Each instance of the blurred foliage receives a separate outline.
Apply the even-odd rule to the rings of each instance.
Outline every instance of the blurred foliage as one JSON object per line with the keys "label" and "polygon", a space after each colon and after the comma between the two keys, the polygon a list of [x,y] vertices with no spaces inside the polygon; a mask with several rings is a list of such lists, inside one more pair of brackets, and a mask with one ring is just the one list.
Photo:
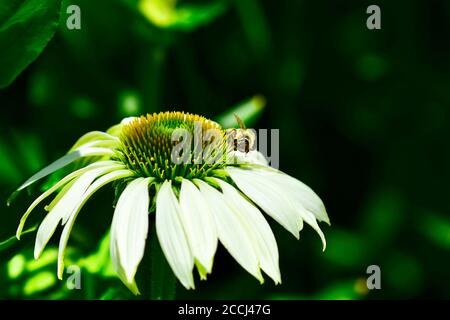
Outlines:
{"label": "blurred foliage", "polygon": [[[20,217],[40,190],[38,186],[19,196],[12,207],[6,207],[6,199],[19,184],[54,159],[63,155],[83,133],[93,130],[105,130],[125,117],[163,110],[182,110],[201,114],[228,126],[236,126],[234,112],[243,119],[248,127],[280,129],[280,168],[311,186],[324,200],[332,225],[323,227],[328,243],[326,252],[322,253],[319,238],[306,226],[298,242],[278,225],[271,222],[279,247],[283,284],[276,286],[268,280],[262,286],[248,274],[220,246],[209,281],[196,281],[196,291],[187,291],[177,285],[177,297],[193,299],[261,298],[274,299],[334,299],[449,298],[450,226],[448,191],[450,152],[447,139],[450,133],[450,45],[447,40],[450,29],[450,4],[446,1],[377,1],[382,11],[382,30],[370,31],[365,27],[367,2],[354,0],[342,2],[235,0],[222,1],[166,0],[63,0],[59,11],[60,1],[0,1],[0,88],[0,152],[0,191],[4,201],[0,203],[0,298],[91,299],[135,299],[111,271],[107,233],[111,222],[113,192],[109,187],[95,195],[82,210],[69,243],[66,263],[81,267],[82,290],[69,290],[66,284],[68,273],[61,282],[56,277],[56,235],[42,258],[34,262],[32,254],[34,232],[28,233],[20,242],[13,239]],[[381,267],[381,290],[368,290],[365,284],[367,267],[373,264]],[[73,3],[81,8],[81,30],[68,30],[66,8]],[[30,217],[30,226],[42,220],[44,203]],[[139,272],[145,278],[147,265],[143,264]]]}
{"label": "blurred foliage", "polygon": [[217,121],[222,127],[227,128],[239,128],[239,124],[237,122],[236,116],[243,120],[246,127],[255,125],[258,119],[261,115],[265,106],[266,102],[264,97],[257,95],[238,104],[217,117]]}

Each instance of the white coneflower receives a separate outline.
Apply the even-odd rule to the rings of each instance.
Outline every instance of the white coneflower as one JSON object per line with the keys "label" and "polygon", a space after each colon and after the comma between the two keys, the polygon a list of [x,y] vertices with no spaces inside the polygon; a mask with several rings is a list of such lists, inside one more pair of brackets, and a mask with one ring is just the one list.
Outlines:
{"label": "white coneflower", "polygon": [[[216,123],[200,116],[179,112],[165,112],[134,118],[128,118],[105,132],[90,132],[81,137],[67,154],[28,179],[13,195],[53,172],[81,158],[90,160],[85,166],[67,175],[36,199],[22,217],[16,234],[19,239],[29,213],[42,201],[56,191],[56,197],[44,208],[48,211],[37,232],[34,254],[38,259],[60,222],[64,227],[59,244],[58,277],[62,278],[64,266],[63,259],[69,236],[80,209],[93,194],[102,187],[114,181],[117,188],[122,191],[115,208],[111,229],[110,250],[113,264],[121,280],[137,295],[138,291],[134,278],[143,255],[149,228],[149,213],[155,212],[156,233],[163,253],[176,276],[186,289],[194,288],[193,268],[197,269],[202,280],[212,271],[214,257],[219,240],[240,265],[262,283],[262,270],[277,283],[281,282],[278,251],[275,238],[261,210],[278,222],[297,238],[304,222],[312,226],[320,235],[325,250],[325,238],[316,221],[329,222],[323,203],[311,189],[298,180],[268,166],[263,156],[257,151],[240,152],[217,140],[215,148],[224,151],[225,157],[232,155],[234,161],[224,161],[220,154],[212,152],[209,157],[219,154],[215,161],[199,161],[196,151],[199,144],[186,140],[194,149],[182,163],[173,160],[174,132],[180,128],[193,135],[199,123],[201,134],[213,129],[224,137],[226,132]],[[202,140],[199,147],[205,147],[206,143]]]}

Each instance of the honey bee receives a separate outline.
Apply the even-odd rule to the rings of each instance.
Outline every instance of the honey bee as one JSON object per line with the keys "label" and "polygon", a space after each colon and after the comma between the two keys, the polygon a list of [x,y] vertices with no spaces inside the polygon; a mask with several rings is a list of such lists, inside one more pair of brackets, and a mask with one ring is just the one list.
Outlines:
{"label": "honey bee", "polygon": [[226,130],[228,144],[232,147],[234,151],[239,151],[245,153],[247,153],[256,149],[256,132],[252,129],[247,129],[243,121],[235,113],[234,116],[240,128],[238,129],[232,128]]}

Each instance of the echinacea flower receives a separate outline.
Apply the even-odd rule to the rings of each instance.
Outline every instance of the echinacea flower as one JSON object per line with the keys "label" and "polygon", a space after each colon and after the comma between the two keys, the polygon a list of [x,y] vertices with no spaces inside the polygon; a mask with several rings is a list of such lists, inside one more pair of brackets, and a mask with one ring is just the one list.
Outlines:
{"label": "echinacea flower", "polygon": [[[324,205],[318,196],[302,182],[268,165],[266,159],[256,150],[244,152],[234,149],[224,138],[227,132],[216,123],[200,116],[179,112],[166,112],[134,118],[128,118],[105,132],[90,132],[81,137],[67,154],[35,174],[17,189],[13,196],[37,181],[75,161],[80,163],[81,167],[67,175],[38,197],[30,206],[21,219],[17,232],[19,239],[29,213],[41,202],[52,194],[57,193],[53,200],[44,208],[48,211],[37,232],[34,253],[35,259],[39,257],[60,223],[64,226],[59,244],[58,277],[62,278],[64,266],[64,255],[70,233],[79,212],[88,199],[100,188],[112,182],[120,193],[113,215],[110,236],[110,251],[113,265],[120,278],[133,293],[139,293],[134,276],[143,257],[150,224],[149,215],[155,214],[156,236],[167,261],[176,276],[186,289],[194,288],[193,270],[196,266],[202,280],[212,271],[214,257],[219,241],[243,268],[260,281],[264,281],[261,270],[277,283],[281,283],[277,242],[262,211],[279,223],[297,238],[305,222],[314,228],[320,236],[325,250],[325,238],[316,221],[329,221]],[[199,134],[203,138],[199,140],[189,135]]]}

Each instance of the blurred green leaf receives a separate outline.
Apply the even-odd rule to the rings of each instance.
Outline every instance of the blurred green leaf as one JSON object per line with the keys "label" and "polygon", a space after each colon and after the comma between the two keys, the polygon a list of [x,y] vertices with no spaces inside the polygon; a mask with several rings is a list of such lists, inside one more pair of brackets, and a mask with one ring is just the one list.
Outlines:
{"label": "blurred green leaf", "polygon": [[144,16],[157,27],[183,31],[191,31],[212,21],[223,13],[227,7],[224,1],[218,1],[206,4],[198,5],[184,5],[177,7],[175,0],[140,0],[138,5],[139,9]]}
{"label": "blurred green leaf", "polygon": [[26,259],[26,257],[21,253],[15,255],[8,263],[7,265],[8,275],[10,279],[15,279],[19,277],[25,269]]}
{"label": "blurred green leaf", "polygon": [[119,109],[119,113],[120,117],[139,116],[142,112],[142,103],[141,98],[138,92],[131,90],[124,90],[119,94],[118,103]]}
{"label": "blurred green leaf", "polygon": [[388,68],[386,60],[382,57],[378,55],[374,54],[366,54],[359,58],[356,62],[356,72],[363,80],[368,81],[374,81],[378,80],[386,74]]}
{"label": "blurred green leaf", "polygon": [[427,280],[427,275],[423,271],[422,263],[415,257],[406,252],[395,252],[386,257],[386,262],[381,267],[383,274],[384,272],[385,283],[384,290],[389,290],[389,292],[393,292],[400,293],[402,297],[411,298],[420,291],[424,284],[424,280]]}
{"label": "blurred green leaf", "polygon": [[112,263],[110,257],[110,235],[109,230],[101,241],[97,250],[92,254],[85,258],[80,259],[76,264],[87,269],[91,273],[100,275],[104,277],[116,277],[117,275],[113,268]]}
{"label": "blurred green leaf", "polygon": [[53,36],[57,28],[61,3],[61,0],[46,1],[34,0],[24,0],[18,1],[0,0],[0,47],[2,51],[0,57],[0,88],[5,87],[12,83],[17,76],[32,62],[38,57]]}
{"label": "blurred green leaf", "polygon": [[393,238],[397,235],[398,231],[404,224],[406,213],[405,205],[403,195],[397,191],[387,186],[373,194],[366,204],[366,207],[361,216],[361,232],[370,243],[377,248],[382,247],[386,244],[391,242]]}
{"label": "blurred green leaf", "polygon": [[42,144],[37,135],[21,132],[17,132],[14,136],[14,142],[17,147],[19,153],[21,158],[24,162],[24,166],[25,166],[29,173],[33,173],[39,170],[45,163],[45,157],[43,151]]}
{"label": "blurred green leaf", "polygon": [[29,272],[33,272],[39,270],[52,264],[55,264],[58,258],[58,249],[54,248],[50,248],[46,250],[45,250],[39,258],[40,259],[32,259],[28,260],[26,266],[26,270]]}
{"label": "blurred green leaf", "polygon": [[434,214],[427,214],[423,217],[425,221],[421,221],[420,226],[422,231],[426,236],[426,237],[432,241],[436,244],[446,249],[450,249],[450,221],[439,216]]}
{"label": "blurred green leaf", "polygon": [[77,97],[71,102],[70,106],[72,113],[79,118],[84,119],[88,119],[93,117],[96,113],[96,108],[97,108],[94,102],[88,98],[82,97]]}
{"label": "blurred green leaf", "polygon": [[369,247],[363,238],[354,233],[334,228],[336,229],[331,230],[327,236],[327,249],[325,252],[324,257],[333,263],[340,266],[350,268],[359,268],[364,262],[369,252]]}
{"label": "blurred green leaf", "polygon": [[257,0],[238,0],[234,2],[241,21],[242,27],[248,42],[254,53],[257,58],[262,58],[267,54],[270,48],[270,33],[269,24],[265,15],[261,2]]}
{"label": "blurred green leaf", "polygon": [[125,288],[120,287],[118,288],[112,287],[110,288],[109,288],[101,295],[100,300],[107,300],[132,299],[136,297],[132,296],[131,296],[130,292]]}
{"label": "blurred green leaf", "polygon": [[255,124],[258,119],[261,115],[263,111],[266,104],[265,98],[260,95],[255,95],[255,96],[233,107],[224,113],[218,116],[216,120],[222,127],[227,128],[238,128],[239,126],[236,120],[235,115],[242,119],[246,126],[250,127]]}
{"label": "blurred green leaf", "polygon": [[17,163],[14,159],[14,153],[10,149],[6,143],[1,138],[0,143],[0,175],[2,178],[2,182],[8,182],[12,184],[18,184],[22,178],[20,170],[17,165]]}
{"label": "blurred green leaf", "polygon": [[330,287],[326,288],[317,294],[314,298],[321,300],[352,300],[360,298],[362,294],[367,293],[367,287],[364,280],[358,279],[359,280],[344,281],[332,284]]}
{"label": "blurred green leaf", "polygon": [[267,298],[275,300],[352,300],[359,299],[368,294],[369,291],[367,287],[365,278],[359,278],[355,280],[339,280],[321,290],[316,294],[309,295],[307,294],[301,294],[279,293],[271,295]]}

